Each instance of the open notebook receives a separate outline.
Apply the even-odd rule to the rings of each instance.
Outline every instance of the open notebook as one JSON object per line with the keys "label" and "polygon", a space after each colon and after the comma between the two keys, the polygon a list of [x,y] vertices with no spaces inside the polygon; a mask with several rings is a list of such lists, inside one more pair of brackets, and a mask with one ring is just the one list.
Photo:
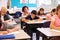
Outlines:
{"label": "open notebook", "polygon": [[6,35],[13,34],[19,33],[19,31],[16,31],[14,32],[9,33]]}

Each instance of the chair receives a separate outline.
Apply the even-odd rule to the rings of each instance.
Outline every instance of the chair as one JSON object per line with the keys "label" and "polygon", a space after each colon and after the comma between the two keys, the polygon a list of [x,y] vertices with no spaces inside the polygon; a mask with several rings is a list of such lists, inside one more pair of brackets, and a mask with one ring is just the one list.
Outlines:
{"label": "chair", "polygon": [[22,13],[18,11],[15,13],[15,17],[13,18],[17,18],[21,17]]}
{"label": "chair", "polygon": [[50,21],[47,21],[49,22],[46,22],[43,24],[43,28],[48,28],[50,25]]}

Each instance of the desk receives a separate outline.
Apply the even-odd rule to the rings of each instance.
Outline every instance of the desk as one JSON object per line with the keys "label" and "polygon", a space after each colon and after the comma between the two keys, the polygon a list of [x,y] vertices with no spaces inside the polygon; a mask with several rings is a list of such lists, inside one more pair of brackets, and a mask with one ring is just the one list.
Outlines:
{"label": "desk", "polygon": [[[53,31],[52,29],[48,28],[37,28],[38,32],[39,30],[44,36],[45,34],[44,38],[46,36],[47,37],[53,37],[60,36],[60,32]],[[48,39],[49,39],[50,38],[48,38]]]}
{"label": "desk", "polygon": [[46,16],[38,16],[44,20],[46,20]]}
{"label": "desk", "polygon": [[48,20],[44,20],[40,21],[33,21],[25,22],[28,24],[32,24],[43,23],[50,21]]}
{"label": "desk", "polygon": [[15,37],[15,39],[18,39],[16,40],[21,39],[30,39],[30,36],[22,30],[18,30],[20,31],[18,33],[14,33]]}
{"label": "desk", "polygon": [[[39,36],[39,34],[37,30],[36,29],[36,28],[40,28],[43,27],[44,23],[49,21],[47,20],[38,21],[34,20],[36,21],[31,21],[24,23],[23,21],[21,25],[23,26],[23,25],[27,27],[24,29],[26,33],[27,31],[27,35],[28,33],[32,38],[32,34],[35,33],[36,33],[37,36]],[[39,39],[38,37],[37,39]]]}

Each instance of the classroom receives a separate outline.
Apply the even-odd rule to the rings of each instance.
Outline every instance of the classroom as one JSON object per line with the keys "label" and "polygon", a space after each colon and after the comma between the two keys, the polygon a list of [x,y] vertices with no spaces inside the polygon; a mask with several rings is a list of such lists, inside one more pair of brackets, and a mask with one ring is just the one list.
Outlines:
{"label": "classroom", "polygon": [[60,0],[0,0],[0,40],[60,40]]}

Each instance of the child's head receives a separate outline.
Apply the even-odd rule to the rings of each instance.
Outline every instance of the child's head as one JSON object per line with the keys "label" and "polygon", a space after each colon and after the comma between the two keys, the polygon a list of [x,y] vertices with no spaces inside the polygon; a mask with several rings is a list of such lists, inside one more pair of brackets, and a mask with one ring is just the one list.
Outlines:
{"label": "child's head", "polygon": [[28,8],[29,7],[25,6],[22,8],[22,12],[28,12]]}
{"label": "child's head", "polygon": [[31,17],[35,18],[34,17],[36,16],[37,12],[36,10],[32,10],[31,15]]}
{"label": "child's head", "polygon": [[44,9],[42,8],[40,8],[39,12],[38,10],[38,15],[43,15],[44,13]]}
{"label": "child's head", "polygon": [[52,9],[51,14],[51,15],[55,15],[56,13],[56,9]]}
{"label": "child's head", "polygon": [[58,5],[56,9],[57,15],[59,15],[60,17],[60,5]]}
{"label": "child's head", "polygon": [[2,14],[1,12],[2,15],[6,14],[7,10],[5,7],[2,7],[1,10]]}

